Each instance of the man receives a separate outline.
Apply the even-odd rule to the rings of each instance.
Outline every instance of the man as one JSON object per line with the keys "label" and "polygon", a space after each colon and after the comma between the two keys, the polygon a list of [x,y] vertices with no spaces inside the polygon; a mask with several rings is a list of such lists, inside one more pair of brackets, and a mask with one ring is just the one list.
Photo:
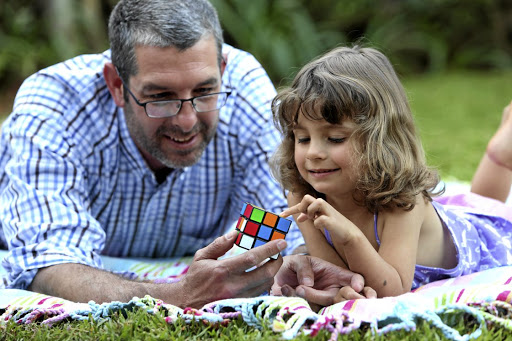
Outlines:
{"label": "man", "polygon": [[[221,29],[214,8],[205,0],[183,1],[157,0],[151,1],[121,0],[113,11],[109,23],[110,50],[102,54],[80,56],[41,71],[27,79],[18,92],[12,114],[3,125],[0,156],[1,222],[9,252],[2,264],[8,272],[7,287],[25,288],[75,301],[124,301],[147,294],[178,306],[199,307],[210,301],[225,298],[255,296],[270,288],[283,260],[270,261],[249,272],[245,271],[287,247],[286,241],[275,241],[230,259],[216,260],[233,246],[234,232],[220,237],[237,217],[242,203],[247,201],[279,213],[286,205],[281,191],[269,174],[267,160],[279,139],[271,122],[270,103],[275,94],[275,89],[262,67],[251,55],[223,44]],[[173,257],[193,254],[198,250],[188,272],[179,283],[159,284],[130,281],[102,270],[100,254],[118,257]],[[359,292],[363,278],[344,272],[323,284],[313,285],[327,265],[310,262],[306,256],[287,258],[278,283],[286,284],[291,275],[300,274],[287,291],[303,284],[324,294],[333,287],[352,284]],[[296,228],[288,234],[288,250],[293,250],[303,242]]]}

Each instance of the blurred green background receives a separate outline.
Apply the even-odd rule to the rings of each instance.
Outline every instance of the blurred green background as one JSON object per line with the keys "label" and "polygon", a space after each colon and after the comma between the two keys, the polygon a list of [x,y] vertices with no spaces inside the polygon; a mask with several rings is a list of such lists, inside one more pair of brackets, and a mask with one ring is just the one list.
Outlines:
{"label": "blurred green background", "polygon": [[[389,57],[401,77],[408,92],[430,165],[439,167],[443,178],[453,177],[465,181],[469,181],[484,151],[488,140],[499,124],[502,110],[512,99],[512,0],[338,0],[211,0],[218,10],[224,28],[226,42],[253,53],[264,66],[277,87],[286,85],[301,66],[314,57],[337,45],[349,45],[357,42],[378,48]],[[100,52],[108,48],[106,29],[109,12],[118,0],[3,0],[0,10],[0,115],[4,116],[10,112],[15,93],[24,78],[39,69],[79,54]]]}

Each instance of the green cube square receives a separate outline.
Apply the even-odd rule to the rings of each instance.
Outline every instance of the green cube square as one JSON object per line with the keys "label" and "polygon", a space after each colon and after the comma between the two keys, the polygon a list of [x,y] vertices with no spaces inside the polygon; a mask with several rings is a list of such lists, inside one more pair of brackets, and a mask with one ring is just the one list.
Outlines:
{"label": "green cube square", "polygon": [[265,212],[255,207],[254,207],[250,217],[250,219],[259,223],[261,223],[263,219]]}

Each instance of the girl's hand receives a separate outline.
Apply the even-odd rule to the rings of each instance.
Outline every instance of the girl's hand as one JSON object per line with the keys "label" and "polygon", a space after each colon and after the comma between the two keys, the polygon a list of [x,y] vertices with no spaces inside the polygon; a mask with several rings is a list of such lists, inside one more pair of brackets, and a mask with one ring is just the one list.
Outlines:
{"label": "girl's hand", "polygon": [[349,300],[357,299],[372,298],[377,298],[377,294],[375,290],[370,287],[366,286],[363,289],[360,293],[356,293],[352,288],[348,286],[344,286],[339,290],[334,299],[334,303],[337,303]]}
{"label": "girl's hand", "polygon": [[320,230],[326,229],[333,234],[338,236],[341,240],[345,240],[348,236],[348,226],[355,226],[344,216],[323,199],[319,198],[315,198],[310,195],[305,195],[299,203],[285,210],[281,214],[282,217],[299,214],[296,218],[296,222],[303,222],[310,219],[313,223],[314,227]]}
{"label": "girl's hand", "polygon": [[314,221],[322,215],[328,215],[335,213],[341,214],[336,211],[333,207],[324,200],[319,198],[315,198],[310,195],[305,195],[301,201],[297,204],[288,208],[281,213],[281,217],[287,217],[291,215],[299,214],[297,220],[300,222],[306,221],[308,219]]}

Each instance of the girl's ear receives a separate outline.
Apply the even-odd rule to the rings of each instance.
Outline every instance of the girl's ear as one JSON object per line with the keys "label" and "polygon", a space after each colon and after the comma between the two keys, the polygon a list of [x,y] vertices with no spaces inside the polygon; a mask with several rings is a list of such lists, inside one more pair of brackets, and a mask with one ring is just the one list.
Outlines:
{"label": "girl's ear", "polygon": [[125,104],[123,88],[123,84],[121,79],[118,74],[116,69],[112,63],[106,63],[104,66],[103,73],[107,86],[117,106],[124,107]]}

